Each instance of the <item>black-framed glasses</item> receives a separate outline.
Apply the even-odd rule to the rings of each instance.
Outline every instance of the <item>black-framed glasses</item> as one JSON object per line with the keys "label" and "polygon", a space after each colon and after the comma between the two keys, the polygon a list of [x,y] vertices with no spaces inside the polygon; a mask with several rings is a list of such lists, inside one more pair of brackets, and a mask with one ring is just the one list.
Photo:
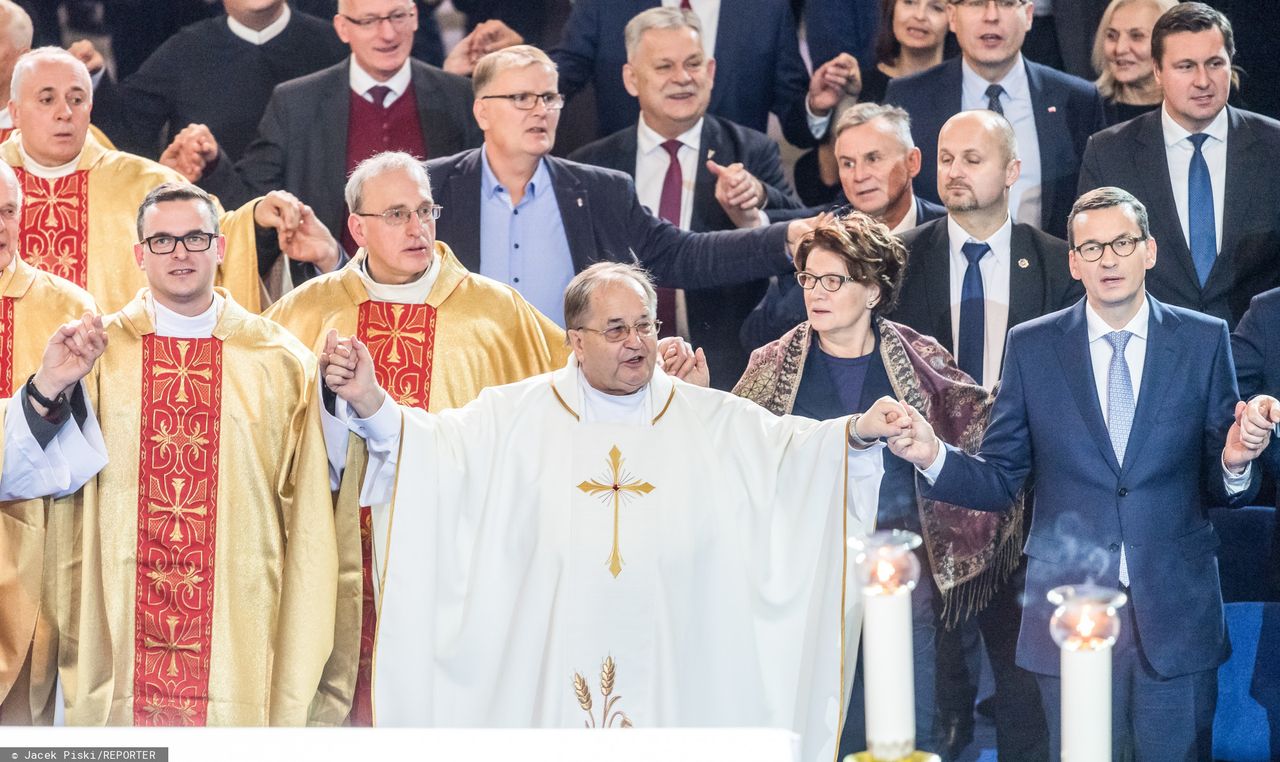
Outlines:
{"label": "black-framed glasses", "polygon": [[356,18],[343,14],[339,15],[362,30],[371,30],[384,21],[390,22],[394,28],[402,30],[408,27],[416,15],[416,9],[412,6],[383,16],[368,16]]}
{"label": "black-framed glasses", "polygon": [[179,241],[187,252],[202,252],[209,249],[218,234],[199,231],[193,231],[180,236],[176,236],[168,234],[158,234],[146,238],[142,241],[151,253],[158,255],[167,255],[174,252]]}
{"label": "black-framed glasses", "polygon": [[820,283],[827,292],[836,292],[847,282],[858,282],[855,277],[836,274],[827,274],[819,275],[803,271],[795,273],[796,281],[804,290],[812,290]]}
{"label": "black-framed glasses", "polygon": [[586,331],[601,334],[609,343],[617,343],[623,341],[634,331],[639,338],[647,338],[657,335],[661,329],[662,320],[641,320],[630,326],[622,324],[611,326],[603,330],[580,326],[575,330]]}
{"label": "black-framed glasses", "polygon": [[1026,4],[1031,0],[951,0],[952,4],[973,10],[984,10],[989,4],[994,3],[1000,10],[1011,10]]}
{"label": "black-framed glasses", "polygon": [[1107,242],[1086,241],[1075,247],[1074,251],[1083,259],[1088,262],[1094,262],[1101,258],[1106,248],[1110,247],[1117,257],[1126,257],[1132,254],[1139,242],[1147,240],[1147,236],[1136,237],[1127,235],[1123,235]]}
{"label": "black-framed glasses", "polygon": [[429,221],[439,220],[443,208],[441,205],[428,202],[415,209],[399,206],[391,208],[379,213],[369,213],[355,212],[356,216],[381,218],[387,224],[391,226],[401,226],[406,225],[412,215],[416,215],[420,223],[425,225]]}
{"label": "black-framed glasses", "polygon": [[481,95],[481,99],[501,99],[510,101],[517,108],[523,110],[533,110],[540,101],[549,112],[563,108],[565,101],[562,93],[554,92],[534,93],[529,91],[510,94]]}

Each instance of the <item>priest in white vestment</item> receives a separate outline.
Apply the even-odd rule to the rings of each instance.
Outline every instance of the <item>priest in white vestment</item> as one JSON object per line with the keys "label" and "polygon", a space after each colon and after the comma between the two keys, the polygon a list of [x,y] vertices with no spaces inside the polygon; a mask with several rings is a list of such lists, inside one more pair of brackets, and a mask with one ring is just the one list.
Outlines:
{"label": "priest in white vestment", "polygon": [[804,760],[833,760],[850,686],[858,627],[857,591],[847,578],[846,539],[871,530],[883,464],[876,438],[899,435],[905,424],[900,403],[884,397],[864,415],[822,422],[772,414],[752,402],[676,380],[656,368],[655,293],[642,269],[602,262],[577,275],[566,291],[565,314],[573,356],[562,370],[486,390],[471,405],[437,414],[395,405],[376,383],[367,349],[353,337],[320,358],[326,383],[356,411],[350,427],[367,440],[370,457],[361,504],[390,503],[387,530],[374,538],[383,586],[374,659],[374,720],[377,725],[461,727],[583,727],[759,726],[789,728],[801,734]]}

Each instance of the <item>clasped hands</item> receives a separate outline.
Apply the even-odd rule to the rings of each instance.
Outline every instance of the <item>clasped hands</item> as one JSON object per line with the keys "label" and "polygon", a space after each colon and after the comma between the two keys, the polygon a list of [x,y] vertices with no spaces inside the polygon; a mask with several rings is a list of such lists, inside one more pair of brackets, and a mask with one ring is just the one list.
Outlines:
{"label": "clasped hands", "polygon": [[[103,325],[102,317],[86,311],[80,319],[71,321],[59,327],[51,337],[43,354],[41,364],[32,382],[39,394],[51,400],[63,393],[70,394],[75,384],[89,373],[97,359],[105,350],[108,341]],[[44,416],[50,412],[37,406],[37,412]]]}
{"label": "clasped hands", "polygon": [[1260,455],[1267,447],[1276,424],[1280,422],[1280,401],[1269,395],[1257,395],[1247,402],[1237,401],[1234,412],[1234,421],[1228,433],[1222,456],[1223,466],[1235,474],[1242,473],[1245,466]]}
{"label": "clasped hands", "polygon": [[913,406],[886,396],[877,400],[866,412],[859,416],[854,425],[854,434],[863,441],[884,438],[893,454],[921,468],[927,467],[936,458],[940,444],[929,422]]}

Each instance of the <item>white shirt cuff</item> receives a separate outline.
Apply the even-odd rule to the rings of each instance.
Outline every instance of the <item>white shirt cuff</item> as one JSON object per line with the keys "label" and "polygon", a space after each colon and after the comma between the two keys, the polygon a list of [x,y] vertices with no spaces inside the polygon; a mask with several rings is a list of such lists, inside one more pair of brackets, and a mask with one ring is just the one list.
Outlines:
{"label": "white shirt cuff", "polygon": [[927,481],[930,485],[934,484],[945,463],[947,452],[946,446],[939,442],[939,448],[938,453],[932,462],[925,469],[916,468]]}
{"label": "white shirt cuff", "polygon": [[384,401],[378,410],[368,418],[351,417],[348,421],[349,428],[359,436],[366,440],[370,447],[374,447],[379,443],[384,443],[398,438],[400,434],[401,420],[401,414],[397,406],[389,395],[384,393]]}
{"label": "white shirt cuff", "polygon": [[1228,469],[1223,460],[1222,465],[1224,480],[1225,490],[1228,495],[1235,495],[1245,491],[1248,487],[1250,482],[1252,471],[1252,463],[1246,464],[1243,472],[1238,475],[1234,474]]}
{"label": "white shirt cuff", "polygon": [[832,113],[822,116],[815,115],[811,110],[808,103],[808,97],[806,94],[804,103],[806,116],[809,129],[811,133],[815,138],[820,139],[826,134],[832,118]]}

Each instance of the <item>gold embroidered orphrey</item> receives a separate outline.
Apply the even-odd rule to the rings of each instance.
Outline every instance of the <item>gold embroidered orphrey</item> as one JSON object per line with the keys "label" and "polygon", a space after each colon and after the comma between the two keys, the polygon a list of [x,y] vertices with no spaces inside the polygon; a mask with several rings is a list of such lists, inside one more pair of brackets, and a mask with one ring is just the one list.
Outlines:
{"label": "gold embroidered orphrey", "polygon": [[576,487],[585,493],[598,496],[606,503],[612,498],[613,508],[613,540],[612,551],[607,563],[609,570],[615,578],[621,573],[623,562],[619,547],[619,511],[621,500],[646,495],[656,488],[649,483],[638,479],[629,479],[630,475],[623,471],[623,459],[620,451],[616,445],[609,451],[610,474],[605,479],[606,483],[595,481],[584,481]]}
{"label": "gold embroidered orphrey", "polygon": [[611,712],[613,706],[622,697],[612,695],[616,674],[616,666],[611,656],[607,656],[602,664],[601,672],[600,690],[603,700],[600,725],[597,725],[593,710],[593,704],[590,686],[582,675],[575,672],[573,676],[574,689],[579,705],[588,715],[589,720],[584,720],[584,727],[589,728],[611,728],[615,721],[619,721],[619,728],[629,728],[634,727],[625,713],[619,710]]}

